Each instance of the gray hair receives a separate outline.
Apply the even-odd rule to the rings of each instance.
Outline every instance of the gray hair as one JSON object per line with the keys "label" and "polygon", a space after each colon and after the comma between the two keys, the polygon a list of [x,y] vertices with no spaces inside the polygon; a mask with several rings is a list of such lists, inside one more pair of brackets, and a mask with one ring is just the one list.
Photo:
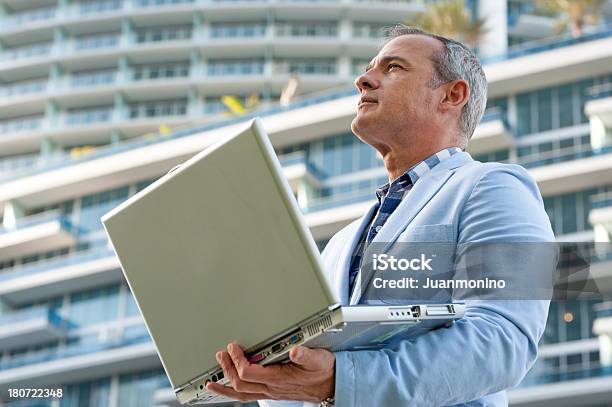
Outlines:
{"label": "gray hair", "polygon": [[434,69],[434,75],[428,85],[432,88],[436,88],[450,81],[462,79],[468,83],[470,91],[468,101],[462,110],[460,120],[460,129],[464,137],[464,149],[474,132],[483,115],[487,100],[487,80],[481,64],[477,57],[471,49],[460,42],[413,27],[402,25],[397,25],[387,30],[387,42],[397,37],[405,35],[423,35],[439,40],[444,46],[440,51],[434,52],[431,58]]}

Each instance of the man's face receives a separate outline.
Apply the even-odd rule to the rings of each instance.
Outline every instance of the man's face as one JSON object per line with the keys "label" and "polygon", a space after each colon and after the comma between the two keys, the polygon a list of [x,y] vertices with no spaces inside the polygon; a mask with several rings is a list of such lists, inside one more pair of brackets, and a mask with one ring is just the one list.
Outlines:
{"label": "man's face", "polygon": [[442,48],[442,44],[436,39],[420,35],[403,35],[388,42],[371,62],[365,72],[357,78],[355,83],[361,94],[357,114],[351,124],[352,132],[365,142],[380,149],[401,139],[401,144],[419,142],[419,135],[429,134],[426,130],[431,128],[432,122],[435,118],[437,97],[441,96],[441,89],[432,89],[429,85],[434,72],[431,57],[432,53]]}

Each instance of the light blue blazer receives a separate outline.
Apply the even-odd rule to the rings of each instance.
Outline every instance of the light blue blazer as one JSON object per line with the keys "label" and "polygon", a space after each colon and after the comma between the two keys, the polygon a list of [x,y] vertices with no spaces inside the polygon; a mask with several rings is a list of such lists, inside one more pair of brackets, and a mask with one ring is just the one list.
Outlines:
{"label": "light blue blazer", "polygon": [[[407,406],[507,406],[506,390],[519,384],[536,359],[538,342],[545,328],[549,304],[548,300],[471,300],[467,302],[465,316],[449,328],[434,330],[411,341],[403,340],[391,349],[370,351],[336,352],[336,407]],[[518,165],[476,162],[465,152],[460,152],[443,161],[419,179],[376,236],[374,242],[420,241],[467,242],[554,242],[555,238],[536,183],[524,168]],[[354,247],[376,208],[372,206],[365,216],[342,229],[329,242],[323,253],[328,282],[343,305],[349,305],[348,272]],[[510,251],[505,259],[502,252],[489,272],[492,277],[520,271],[520,262]],[[280,401],[260,401],[261,406],[272,407],[302,406],[309,403]],[[556,264],[556,258],[551,260],[551,268]]]}

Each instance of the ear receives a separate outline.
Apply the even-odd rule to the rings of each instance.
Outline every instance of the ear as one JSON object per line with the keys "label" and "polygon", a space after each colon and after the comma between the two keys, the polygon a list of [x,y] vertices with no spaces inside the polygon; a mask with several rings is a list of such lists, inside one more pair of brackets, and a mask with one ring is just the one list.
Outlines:
{"label": "ear", "polygon": [[440,103],[440,108],[444,111],[456,110],[458,108],[460,111],[464,105],[468,102],[470,91],[468,83],[462,79],[451,81],[444,85],[444,92],[443,97]]}

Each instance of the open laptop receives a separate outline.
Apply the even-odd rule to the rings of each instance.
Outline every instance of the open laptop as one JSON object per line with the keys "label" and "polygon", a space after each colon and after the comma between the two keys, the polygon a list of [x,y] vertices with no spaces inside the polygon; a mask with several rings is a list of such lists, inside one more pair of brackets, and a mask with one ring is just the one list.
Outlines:
{"label": "open laptop", "polygon": [[384,306],[340,306],[327,285],[319,252],[302,215],[272,147],[259,120],[255,118],[241,131],[199,153],[102,217],[102,222],[116,252],[128,283],[180,404],[218,403],[231,400],[206,390],[208,380],[228,384],[214,355],[231,341],[239,342],[252,363],[267,364],[286,360],[290,349],[297,344],[334,350],[379,349],[398,334],[407,337],[450,323],[464,314],[464,304],[419,304]]}

